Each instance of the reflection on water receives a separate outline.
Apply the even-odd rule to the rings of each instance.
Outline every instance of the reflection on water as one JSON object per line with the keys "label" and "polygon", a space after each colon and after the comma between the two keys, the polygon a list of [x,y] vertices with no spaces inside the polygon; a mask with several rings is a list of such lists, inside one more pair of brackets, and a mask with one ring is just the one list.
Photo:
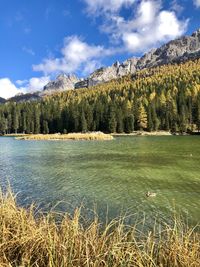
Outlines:
{"label": "reflection on water", "polygon": [[[200,203],[200,140],[198,136],[170,137],[118,137],[112,141],[17,141],[12,138],[0,138],[0,177],[2,186],[6,186],[8,179],[14,191],[19,193],[18,198],[19,203],[26,206],[33,201],[46,210],[61,201],[57,209],[72,211],[76,207],[82,204],[89,209],[93,209],[96,205],[99,215],[104,219],[108,209],[109,218],[115,217],[122,213],[143,213],[150,222],[156,214],[158,218],[167,218],[174,208],[186,215],[194,224],[200,221],[199,207]],[[157,192],[157,197],[148,199],[145,195],[147,191]]]}

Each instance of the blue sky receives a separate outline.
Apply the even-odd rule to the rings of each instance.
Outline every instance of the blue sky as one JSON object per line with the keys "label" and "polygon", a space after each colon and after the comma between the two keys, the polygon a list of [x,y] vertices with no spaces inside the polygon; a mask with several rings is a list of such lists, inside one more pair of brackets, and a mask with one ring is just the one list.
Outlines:
{"label": "blue sky", "polygon": [[103,66],[110,65],[117,60],[122,61],[130,57],[139,56],[146,52],[152,48],[157,47],[166,42],[185,34],[190,34],[200,27],[200,0],[103,0],[8,0],[6,1],[0,0],[0,97],[7,98],[21,92],[30,92],[41,89],[49,80],[55,78],[55,76],[62,72],[70,74],[74,73],[80,77],[86,76],[98,67]]}

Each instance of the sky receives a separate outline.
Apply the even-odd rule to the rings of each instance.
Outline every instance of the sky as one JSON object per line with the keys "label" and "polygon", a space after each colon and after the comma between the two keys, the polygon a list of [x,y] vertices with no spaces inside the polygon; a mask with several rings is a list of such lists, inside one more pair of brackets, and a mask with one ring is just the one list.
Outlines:
{"label": "sky", "polygon": [[28,0],[0,0],[0,97],[7,98],[11,97],[19,93],[26,93],[41,90],[51,80],[61,73],[71,74],[75,74],[79,77],[86,77],[97,68],[110,65],[117,61],[122,62],[128,58],[140,56],[152,49],[183,35],[190,35],[200,27],[200,0]]}

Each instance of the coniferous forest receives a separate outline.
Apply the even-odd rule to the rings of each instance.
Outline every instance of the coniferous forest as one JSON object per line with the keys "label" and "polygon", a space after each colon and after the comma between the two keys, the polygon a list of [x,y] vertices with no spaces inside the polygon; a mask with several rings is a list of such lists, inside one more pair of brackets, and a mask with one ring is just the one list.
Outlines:
{"label": "coniferous forest", "polygon": [[196,131],[200,131],[200,60],[195,60],[180,64],[168,65],[140,71],[134,75],[128,76],[86,89],[71,90],[45,97],[39,101],[17,102],[10,101],[4,104],[0,104],[0,134],[11,133],[54,133],[58,132],[62,133],[73,132],[100,131],[111,133],[130,133],[135,130],[141,130],[152,131],[163,130],[182,133]]}

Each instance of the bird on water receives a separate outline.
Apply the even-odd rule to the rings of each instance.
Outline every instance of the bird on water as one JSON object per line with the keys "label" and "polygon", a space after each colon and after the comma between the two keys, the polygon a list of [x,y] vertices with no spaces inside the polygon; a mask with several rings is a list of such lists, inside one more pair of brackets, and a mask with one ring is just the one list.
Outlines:
{"label": "bird on water", "polygon": [[156,193],[154,192],[149,192],[149,190],[146,194],[147,197],[156,197]]}

